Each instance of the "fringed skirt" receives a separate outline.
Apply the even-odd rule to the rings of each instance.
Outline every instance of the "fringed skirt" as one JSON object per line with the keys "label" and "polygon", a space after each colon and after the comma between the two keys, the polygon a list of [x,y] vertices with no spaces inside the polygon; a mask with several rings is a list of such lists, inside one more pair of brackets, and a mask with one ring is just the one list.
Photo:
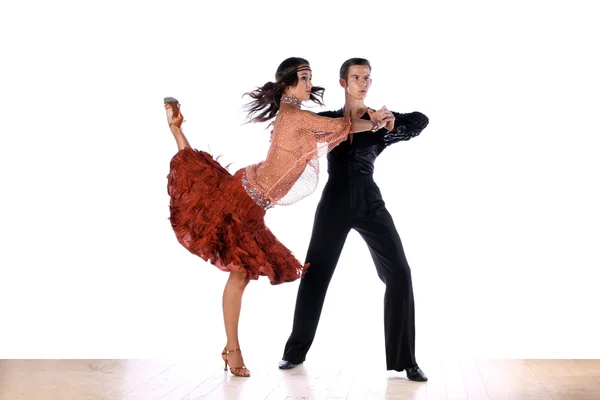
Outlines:
{"label": "fringed skirt", "polygon": [[186,148],[178,152],[171,161],[168,177],[168,192],[170,196],[170,221],[178,241],[189,251],[223,271],[235,271],[243,273],[248,279],[256,279],[260,276],[267,276],[272,285],[290,282],[303,277],[308,265],[301,264],[295,257],[273,234],[265,225],[264,218],[266,211],[255,202],[246,191],[242,184],[243,168],[232,175],[206,152]]}

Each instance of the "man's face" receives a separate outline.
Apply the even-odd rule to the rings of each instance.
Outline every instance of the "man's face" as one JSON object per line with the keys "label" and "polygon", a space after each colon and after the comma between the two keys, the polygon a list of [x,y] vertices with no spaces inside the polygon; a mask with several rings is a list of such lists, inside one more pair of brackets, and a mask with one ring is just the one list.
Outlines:
{"label": "man's face", "polygon": [[345,88],[346,92],[352,97],[356,99],[363,100],[365,99],[372,82],[370,75],[371,71],[368,66],[356,65],[350,67],[348,70],[348,77],[347,81],[342,78],[340,81],[341,86]]}

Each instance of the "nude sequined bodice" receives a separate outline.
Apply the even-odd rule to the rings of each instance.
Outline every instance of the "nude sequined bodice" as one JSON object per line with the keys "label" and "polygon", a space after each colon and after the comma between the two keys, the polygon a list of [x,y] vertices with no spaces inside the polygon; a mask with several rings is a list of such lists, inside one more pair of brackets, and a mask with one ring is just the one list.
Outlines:
{"label": "nude sequined bodice", "polygon": [[352,124],[350,117],[336,118],[328,118],[294,108],[287,108],[280,111],[274,123],[270,147],[264,161],[248,166],[244,172],[243,179],[245,188],[260,206],[267,208],[276,205],[290,205],[313,193],[318,184],[319,166],[318,158],[326,154],[340,143],[347,139]]}

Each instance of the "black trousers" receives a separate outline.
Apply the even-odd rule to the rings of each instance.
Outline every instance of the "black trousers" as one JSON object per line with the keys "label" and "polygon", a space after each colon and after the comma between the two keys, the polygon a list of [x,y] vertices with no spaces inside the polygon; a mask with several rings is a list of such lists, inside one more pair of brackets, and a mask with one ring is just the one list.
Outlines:
{"label": "black trousers", "polygon": [[296,301],[293,329],[285,347],[283,359],[296,364],[304,361],[314,339],[327,290],[349,231],[353,228],[362,236],[369,248],[378,274],[386,287],[384,299],[384,325],[387,369],[399,371],[416,365],[415,354],[415,340],[414,303],[411,273],[400,238],[372,175],[355,177],[330,177],[325,187],[315,215],[312,235],[307,254],[306,261],[311,263],[305,276],[300,283]]}

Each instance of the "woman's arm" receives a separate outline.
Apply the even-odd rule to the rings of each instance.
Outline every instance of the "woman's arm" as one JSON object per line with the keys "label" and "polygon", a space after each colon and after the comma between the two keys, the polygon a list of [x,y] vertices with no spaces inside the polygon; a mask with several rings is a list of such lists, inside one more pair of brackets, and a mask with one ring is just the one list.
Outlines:
{"label": "woman's arm", "polygon": [[[346,131],[345,134],[372,131],[376,131],[382,128],[391,121],[395,121],[392,113],[386,111],[380,110],[371,114],[371,120],[366,120],[357,118],[343,117],[331,118],[318,115],[308,111],[301,111],[310,120],[309,127],[316,135],[329,134],[333,134]],[[351,129],[347,130],[349,124]]]}
{"label": "woman's arm", "polygon": [[390,118],[380,121],[359,119],[357,118],[351,118],[352,123],[352,127],[350,133],[354,133],[370,131],[376,131],[384,127]]}

